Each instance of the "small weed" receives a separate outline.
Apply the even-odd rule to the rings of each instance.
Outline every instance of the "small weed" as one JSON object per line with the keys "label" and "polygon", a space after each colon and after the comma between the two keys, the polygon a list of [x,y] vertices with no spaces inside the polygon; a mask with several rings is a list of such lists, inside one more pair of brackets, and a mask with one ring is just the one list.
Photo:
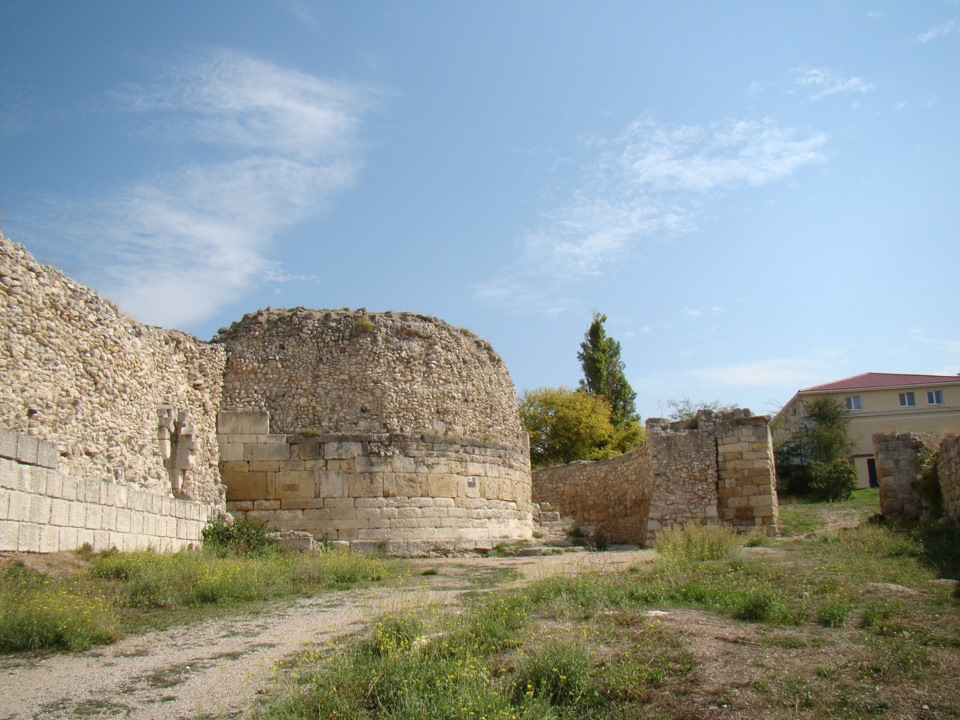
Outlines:
{"label": "small weed", "polygon": [[371,318],[366,315],[359,315],[355,320],[355,326],[357,330],[363,333],[371,333],[375,331],[375,326]]}
{"label": "small weed", "polygon": [[312,438],[317,437],[321,435],[320,431],[314,428],[301,427],[294,432],[299,436],[305,438]]}

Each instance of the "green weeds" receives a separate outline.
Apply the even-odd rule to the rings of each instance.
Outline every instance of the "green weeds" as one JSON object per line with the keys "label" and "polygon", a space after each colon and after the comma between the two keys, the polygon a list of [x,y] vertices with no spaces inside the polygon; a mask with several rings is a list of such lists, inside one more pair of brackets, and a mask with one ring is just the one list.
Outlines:
{"label": "green weeds", "polygon": [[936,698],[938,717],[960,717],[960,701],[950,698],[960,676],[960,602],[931,582],[935,574],[926,558],[936,547],[944,567],[955,561],[946,536],[930,541],[928,532],[871,525],[853,529],[823,531],[792,543],[773,541],[779,552],[744,559],[736,555],[741,542],[724,529],[691,527],[668,534],[660,548],[661,559],[623,572],[550,577],[521,587],[484,593],[460,609],[381,618],[364,638],[303,655],[287,676],[287,685],[255,712],[258,718],[509,718],[565,720],[576,718],[679,718],[711,716],[712,710],[728,708],[738,717],[845,718],[917,715],[912,698]]}
{"label": "green weeds", "polygon": [[114,641],[124,633],[150,623],[190,619],[183,611],[211,607],[229,607],[251,602],[313,594],[325,590],[381,580],[400,574],[398,565],[388,559],[331,550],[312,554],[288,554],[256,551],[252,556],[230,555],[223,557],[214,551],[163,554],[151,551],[90,553],[87,569],[66,578],[51,579],[17,564],[0,571],[0,652],[20,652],[40,650],[78,650]]}

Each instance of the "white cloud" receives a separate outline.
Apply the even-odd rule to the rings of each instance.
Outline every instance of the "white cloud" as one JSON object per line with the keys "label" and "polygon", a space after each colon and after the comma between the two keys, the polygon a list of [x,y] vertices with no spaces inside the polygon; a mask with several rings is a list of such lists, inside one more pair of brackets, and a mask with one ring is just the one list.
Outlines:
{"label": "white cloud", "polygon": [[819,100],[827,96],[840,93],[866,93],[873,90],[873,85],[861,77],[844,78],[833,70],[821,68],[801,67],[795,71],[796,77],[794,85],[810,90],[812,100]]}
{"label": "white cloud", "polygon": [[532,285],[550,288],[544,292],[548,297],[570,294],[561,288],[584,278],[599,276],[620,265],[642,240],[677,237],[697,230],[700,210],[709,196],[747,186],[761,186],[788,177],[803,166],[825,161],[826,135],[778,126],[771,121],[739,121],[707,126],[658,123],[648,118],[633,122],[617,137],[610,139],[592,137],[588,147],[597,151],[593,164],[584,171],[582,183],[566,204],[544,215],[540,226],[523,237],[521,259],[500,278],[475,287],[475,295],[483,300],[512,309],[545,306],[555,310],[557,303],[519,302],[510,295],[509,288],[520,290],[529,299]]}
{"label": "white cloud", "polygon": [[755,362],[697,370],[691,373],[692,377],[699,381],[713,385],[736,387],[779,387],[799,389],[817,382],[829,365],[822,360],[812,359],[771,359]]}
{"label": "white cloud", "polygon": [[354,184],[360,165],[357,133],[362,117],[372,104],[372,94],[360,88],[329,81],[234,52],[216,51],[173,70],[164,84],[152,87],[128,87],[114,95],[124,110],[145,116],[145,122],[163,129],[161,136],[170,141],[200,144],[198,155],[217,155],[217,161],[189,165],[115,191],[111,197],[90,203],[86,225],[71,225],[68,232],[97,245],[97,286],[129,312],[145,321],[175,327],[202,321],[264,279],[282,280],[286,274],[266,257],[276,233],[323,210],[333,197]]}
{"label": "white cloud", "polygon": [[922,43],[926,43],[949,34],[958,28],[958,24],[956,19],[952,19],[917,36],[918,41]]}

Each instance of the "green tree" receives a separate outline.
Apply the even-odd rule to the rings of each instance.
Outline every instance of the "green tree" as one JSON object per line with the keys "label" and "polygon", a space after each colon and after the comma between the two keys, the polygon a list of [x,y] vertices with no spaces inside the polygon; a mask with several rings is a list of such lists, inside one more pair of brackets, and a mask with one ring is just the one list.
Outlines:
{"label": "green tree", "polygon": [[621,348],[620,343],[607,335],[604,326],[607,316],[600,313],[594,313],[593,319],[580,346],[582,350],[576,355],[581,362],[584,377],[580,382],[580,389],[604,398],[610,405],[612,423],[618,426],[631,421],[635,423],[639,421],[635,408],[636,393],[632,389],[624,374],[624,364],[620,357]]}
{"label": "green tree", "polygon": [[613,456],[632,449],[643,440],[643,429],[635,420],[617,426],[612,422],[610,405],[596,394],[559,387],[523,391],[519,404],[521,420],[530,437],[532,467],[562,464],[578,460],[594,460]]}
{"label": "green tree", "polygon": [[841,461],[849,458],[853,445],[848,439],[847,430],[849,419],[845,406],[838,400],[831,398],[818,398],[804,404],[804,414],[787,432],[779,433],[780,437],[774,447],[778,478],[781,489],[796,494],[813,494],[827,500],[846,498],[853,488],[848,488],[850,475]]}

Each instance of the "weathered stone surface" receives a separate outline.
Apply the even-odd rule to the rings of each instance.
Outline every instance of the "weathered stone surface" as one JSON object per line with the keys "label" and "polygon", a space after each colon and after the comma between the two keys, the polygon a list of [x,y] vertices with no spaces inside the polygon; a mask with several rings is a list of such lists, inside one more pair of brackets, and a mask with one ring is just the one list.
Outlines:
{"label": "weathered stone surface", "polygon": [[610,460],[577,463],[534,471],[532,500],[550,504],[581,526],[616,543],[652,544],[658,532],[666,527],[693,522],[702,524],[724,522],[744,530],[758,525],[775,530],[778,518],[772,451],[766,417],[752,417],[747,410],[728,413],[700,412],[695,420],[672,423],[657,418],[646,421],[646,441],[633,451]]}
{"label": "weathered stone surface", "polygon": [[[223,505],[217,470],[216,412],[219,407],[225,359],[224,348],[202,342],[184,333],[143,325],[122,314],[114,305],[56,270],[36,262],[25,249],[0,235],[0,322],[6,340],[0,346],[0,425],[19,434],[17,457],[24,463],[60,468],[68,476],[111,480],[169,495],[168,473],[157,447],[157,410],[167,404],[187,413],[194,430],[193,468],[186,474],[184,488],[196,499]],[[0,455],[9,457],[9,434],[0,433]]]}

